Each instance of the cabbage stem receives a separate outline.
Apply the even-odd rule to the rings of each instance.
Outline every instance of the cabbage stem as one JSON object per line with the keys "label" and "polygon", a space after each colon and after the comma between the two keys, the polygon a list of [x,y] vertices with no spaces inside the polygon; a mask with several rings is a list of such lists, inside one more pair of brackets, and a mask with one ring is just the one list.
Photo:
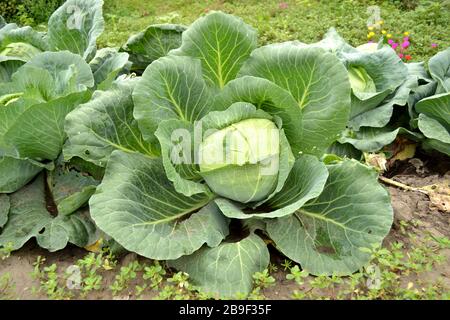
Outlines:
{"label": "cabbage stem", "polygon": [[408,191],[413,191],[420,192],[427,195],[429,194],[427,191],[420,188],[409,186],[400,182],[387,178],[383,176],[379,176],[379,180],[380,180],[386,184],[394,186]]}

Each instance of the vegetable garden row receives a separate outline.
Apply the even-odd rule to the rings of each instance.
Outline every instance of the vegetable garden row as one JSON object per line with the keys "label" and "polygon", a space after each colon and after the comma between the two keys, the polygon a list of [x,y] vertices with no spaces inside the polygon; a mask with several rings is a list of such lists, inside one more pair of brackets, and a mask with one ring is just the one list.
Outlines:
{"label": "vegetable garden row", "polygon": [[173,24],[153,25],[133,36],[120,48],[97,48],[96,40],[104,28],[101,0],[69,0],[50,16],[47,33],[7,23],[0,17],[0,245],[17,251],[33,237],[41,247],[53,251],[61,250],[69,244],[84,247],[103,241],[104,245],[119,246],[148,258],[167,261],[168,267],[187,272],[194,283],[205,291],[224,298],[251,291],[253,273],[266,269],[270,261],[269,244],[313,275],[326,274],[349,275],[365,265],[371,256],[365,249],[380,244],[391,228],[393,213],[388,192],[378,181],[378,171],[360,162],[363,153],[379,151],[400,135],[419,144],[426,151],[450,155],[450,48],[440,52],[425,63],[404,63],[392,48],[382,42],[352,47],[332,28],[318,43],[307,44],[296,41],[257,46],[257,32],[240,18],[220,12],[210,12],[187,27]]}

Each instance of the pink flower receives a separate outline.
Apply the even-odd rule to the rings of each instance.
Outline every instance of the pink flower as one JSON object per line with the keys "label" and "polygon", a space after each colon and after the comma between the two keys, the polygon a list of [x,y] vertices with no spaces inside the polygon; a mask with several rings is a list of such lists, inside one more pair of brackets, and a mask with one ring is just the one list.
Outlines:
{"label": "pink flower", "polygon": [[397,55],[401,58],[403,58],[403,54],[401,53],[400,53]]}
{"label": "pink flower", "polygon": [[431,46],[432,48],[436,48],[438,45],[436,43],[432,43]]}
{"label": "pink flower", "polygon": [[279,3],[279,8],[282,9],[287,9],[288,7],[288,3],[284,2],[280,2],[282,3]]}
{"label": "pink flower", "polygon": [[405,37],[402,39],[406,42],[409,41],[409,37]]}
{"label": "pink flower", "polygon": [[402,47],[404,48],[406,48],[410,45],[409,41],[405,41],[402,43]]}
{"label": "pink flower", "polygon": [[391,45],[395,42],[391,39],[389,39],[388,42],[388,44],[392,44]]}
{"label": "pink flower", "polygon": [[399,45],[399,44],[395,42],[391,44],[391,47],[395,50]]}

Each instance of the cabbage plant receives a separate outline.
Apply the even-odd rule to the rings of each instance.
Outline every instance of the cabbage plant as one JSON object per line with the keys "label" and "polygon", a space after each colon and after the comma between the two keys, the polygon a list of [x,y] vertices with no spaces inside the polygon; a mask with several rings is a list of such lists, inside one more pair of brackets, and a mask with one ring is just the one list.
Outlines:
{"label": "cabbage plant", "polygon": [[[64,120],[67,114],[80,104],[89,101],[91,94],[90,89],[95,83],[90,67],[81,56],[65,51],[40,53],[18,69],[12,76],[12,81],[0,84],[0,195],[3,214],[3,222],[0,227],[0,245],[16,249],[22,247],[31,237],[36,237],[40,246],[53,251],[64,248],[70,242],[82,247],[95,241],[96,227],[86,213],[78,210],[85,204],[95,189],[97,182],[90,177],[86,177],[72,171],[64,170],[62,164],[56,164],[66,137],[64,130]],[[53,199],[54,203],[53,213],[49,211],[48,199]]]}
{"label": "cabbage plant", "polygon": [[91,94],[89,90],[95,83],[89,66],[80,56],[67,52],[47,52],[37,55],[24,65],[19,68],[17,72],[13,74],[11,82],[3,83],[0,87],[0,169],[1,173],[0,184],[0,192],[11,193],[21,188],[46,166],[46,161],[56,160],[61,151],[65,139],[65,135],[63,127],[65,116],[77,106],[89,100]]}
{"label": "cabbage plant", "polygon": [[0,27],[0,245],[18,249],[34,236],[40,246],[52,251],[64,248],[69,242],[82,247],[96,241],[97,229],[84,206],[95,189],[98,181],[77,171],[72,164],[64,164],[60,156],[65,139],[64,122],[67,114],[81,104],[90,100],[94,88],[107,88],[111,86],[115,78],[129,68],[128,54],[112,49],[96,50],[96,39],[103,29],[102,1],[68,0],[51,16],[47,33],[36,32],[31,27],[19,27],[14,24],[7,24],[1,18]]}
{"label": "cabbage plant", "polygon": [[161,57],[166,55],[170,50],[178,48],[181,43],[181,36],[186,27],[182,25],[168,24],[157,24],[149,26],[143,31],[131,36],[128,40],[122,47],[120,51],[128,53],[130,57],[129,59],[132,63],[132,71],[141,74],[149,64]]}
{"label": "cabbage plant", "polygon": [[66,137],[63,126],[66,115],[80,104],[88,101],[94,88],[108,88],[116,77],[130,69],[129,54],[108,48],[96,51],[96,40],[103,30],[102,0],[68,0],[52,14],[49,20],[48,33],[35,32],[31,27],[19,27],[15,24],[2,23],[0,27],[0,173],[0,192],[9,193],[17,191],[44,169],[51,169],[53,165],[52,161],[56,160],[61,152]]}
{"label": "cabbage plant", "polygon": [[48,30],[46,33],[34,31],[30,26],[20,27],[14,23],[4,24],[0,29],[0,81],[9,81],[12,74],[22,65],[38,54],[47,51],[62,51],[66,50],[81,56],[88,62],[95,56],[96,50],[96,39],[103,32],[104,24],[102,13],[103,0],[68,0],[55,11],[50,17],[48,23]]}
{"label": "cabbage plant", "polygon": [[450,48],[440,52],[431,58],[428,64],[431,81],[423,86],[422,98],[424,91],[427,96],[431,92],[429,96],[419,100],[416,104],[417,96],[412,102],[413,106],[412,117],[413,117],[412,126],[418,128],[426,138],[423,143],[424,148],[435,149],[449,156],[450,156]]}
{"label": "cabbage plant", "polygon": [[316,46],[300,45],[291,42],[269,45],[258,48],[256,31],[238,18],[221,12],[212,12],[196,21],[182,33],[181,46],[167,55],[152,62],[138,78],[116,80],[110,89],[97,91],[89,102],[80,106],[67,116],[65,126],[68,138],[64,151],[66,161],[76,156],[106,169],[104,178],[89,202],[91,215],[97,226],[126,249],[152,259],[165,260],[174,268],[189,273],[193,282],[205,291],[221,297],[232,297],[238,292],[247,293],[252,289],[252,273],[266,269],[269,263],[268,243],[312,274],[351,274],[367,263],[371,256],[362,249],[381,243],[391,227],[393,216],[388,193],[377,181],[377,172],[354,160],[340,159],[330,162],[320,160],[346,127],[351,109],[351,85],[346,67],[336,55]]}
{"label": "cabbage plant", "polygon": [[[395,140],[398,135],[402,135],[409,139],[422,144],[424,148],[437,150],[449,154],[444,141],[448,141],[442,127],[432,120],[427,119],[424,113],[419,116],[414,106],[417,101],[439,92],[445,92],[445,86],[436,83],[444,83],[448,77],[448,49],[429,60],[429,73],[423,62],[415,63],[403,63],[394,50],[387,45],[373,43],[367,44],[354,48],[341,38],[332,27],[322,40],[312,45],[326,50],[334,54],[346,65],[352,90],[351,110],[347,127],[342,133],[338,141],[329,152],[336,152],[352,156],[358,150],[365,152],[373,152],[378,151]],[[440,102],[441,108],[446,109],[445,95]],[[437,135],[430,132],[438,125]],[[446,121],[439,115],[439,124]],[[417,131],[418,121],[422,128]],[[432,136],[440,138],[429,138]]]}

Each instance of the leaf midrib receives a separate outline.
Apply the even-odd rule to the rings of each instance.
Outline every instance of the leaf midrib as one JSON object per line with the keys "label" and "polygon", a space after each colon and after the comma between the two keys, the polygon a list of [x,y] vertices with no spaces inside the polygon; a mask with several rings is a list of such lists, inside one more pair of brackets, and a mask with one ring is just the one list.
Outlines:
{"label": "leaf midrib", "polygon": [[345,230],[348,230],[357,233],[364,233],[364,232],[347,227],[346,225],[336,221],[332,219],[327,218],[320,214],[311,212],[301,209],[300,209],[293,215],[298,219],[300,219],[298,213],[300,213],[310,217],[314,219],[316,219],[324,221],[324,222],[333,224]]}
{"label": "leaf midrib", "polygon": [[205,206],[210,200],[211,199],[207,199],[207,201],[201,203],[194,207],[188,209],[176,215],[171,216],[166,218],[154,221],[143,222],[141,223],[133,224],[132,227],[138,226],[151,225],[155,225],[176,220],[192,212]]}

